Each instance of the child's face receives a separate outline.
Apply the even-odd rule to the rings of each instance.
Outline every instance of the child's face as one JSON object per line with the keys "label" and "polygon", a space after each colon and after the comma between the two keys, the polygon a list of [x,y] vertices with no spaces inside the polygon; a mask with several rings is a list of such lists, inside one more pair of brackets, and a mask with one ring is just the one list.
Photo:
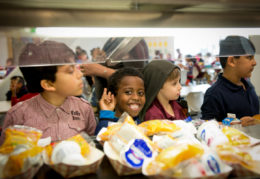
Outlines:
{"label": "child's face", "polygon": [[14,89],[12,90],[16,89],[14,90],[18,91],[22,88],[23,84],[19,82],[19,79],[12,79],[10,84],[10,88],[11,90]]}
{"label": "child's face", "polygon": [[70,96],[77,96],[82,94],[83,86],[82,74],[80,70],[74,65],[62,65],[64,66],[59,66],[57,71],[55,75],[56,77],[56,79],[54,83],[53,84],[56,90],[55,92],[60,95],[65,97]]}
{"label": "child's face", "polygon": [[240,56],[240,58],[234,60],[236,60],[236,69],[239,75],[243,78],[247,78],[251,77],[252,71],[253,71],[255,66],[256,66],[256,59],[255,61],[254,56]]}
{"label": "child's face", "polygon": [[160,90],[157,96],[159,95],[160,96],[166,100],[168,101],[173,100],[177,100],[179,98],[182,87],[180,83],[180,75],[179,77],[173,80],[167,80],[164,84],[162,88]]}
{"label": "child's face", "polygon": [[127,112],[130,116],[135,117],[139,115],[139,113],[143,107],[145,102],[145,94],[144,83],[142,79],[138,77],[134,76],[127,76],[123,77],[118,87],[118,89],[116,97],[117,106],[116,107],[116,116],[119,117],[123,112]]}

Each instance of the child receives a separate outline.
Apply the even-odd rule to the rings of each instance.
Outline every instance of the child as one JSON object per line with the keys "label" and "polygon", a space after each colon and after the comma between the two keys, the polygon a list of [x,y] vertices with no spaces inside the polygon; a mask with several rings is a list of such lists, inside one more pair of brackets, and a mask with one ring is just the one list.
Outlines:
{"label": "child", "polygon": [[[52,141],[57,141],[66,139],[83,131],[87,132],[89,135],[93,135],[95,130],[96,124],[93,111],[89,103],[81,98],[73,97],[82,94],[82,74],[78,68],[73,65],[75,58],[73,51],[64,44],[52,41],[46,41],[38,45],[32,44],[27,44],[19,58],[20,64],[29,65],[33,63],[42,66],[24,67],[21,68],[28,87],[30,92],[37,92],[41,93],[23,102],[18,103],[7,112],[3,127],[4,129],[12,125],[24,125],[40,129],[43,133],[42,138],[48,137],[50,136]],[[1,135],[0,145],[4,139],[4,135]],[[49,64],[63,64],[61,65],[51,65]],[[43,66],[47,64],[49,66]]]}
{"label": "child", "polygon": [[154,60],[148,64],[144,69],[144,77],[146,93],[146,102],[142,111],[140,115],[141,120],[166,119],[174,120],[177,119],[185,119],[186,117],[185,112],[184,114],[183,109],[176,100],[179,98],[181,89],[180,78],[180,69],[176,66],[170,62],[165,60]]}
{"label": "child", "polygon": [[251,41],[244,37],[240,36],[227,36],[224,40],[220,41],[220,50],[219,55],[221,65],[223,69],[223,73],[220,73],[216,82],[206,91],[203,104],[201,108],[202,112],[202,119],[215,119],[221,122],[226,116],[227,118],[227,113],[231,113],[236,114],[236,118],[242,118],[246,116],[252,116],[259,113],[259,103],[257,95],[253,86],[247,78],[251,77],[251,74],[256,64],[254,56],[255,52],[255,48]]}
{"label": "child", "polygon": [[112,75],[108,80],[108,90],[105,88],[102,96],[99,103],[101,111],[99,116],[100,120],[96,129],[96,135],[102,127],[107,127],[109,121],[116,122],[123,112],[126,112],[135,119],[138,124],[140,121],[138,118],[139,113],[143,107],[145,102],[145,93],[143,77],[142,73],[137,70],[133,68],[126,67],[118,70],[114,73]]}
{"label": "child", "polygon": [[[14,76],[11,78],[10,89],[6,94],[6,99],[8,100],[12,100],[12,98],[19,98],[28,93],[27,88],[26,88],[24,80],[22,76]],[[13,103],[12,101],[12,105],[14,105]]]}

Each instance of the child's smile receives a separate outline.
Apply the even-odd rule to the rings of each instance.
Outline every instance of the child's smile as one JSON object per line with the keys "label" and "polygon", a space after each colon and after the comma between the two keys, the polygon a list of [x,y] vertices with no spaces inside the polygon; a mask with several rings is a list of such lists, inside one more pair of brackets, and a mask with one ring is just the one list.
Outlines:
{"label": "child's smile", "polygon": [[138,116],[143,107],[145,102],[145,98],[144,85],[143,80],[138,77],[134,76],[126,76],[121,80],[116,97],[116,98],[118,109],[116,112],[116,116],[120,116],[123,112],[127,112],[130,116],[134,117]]}

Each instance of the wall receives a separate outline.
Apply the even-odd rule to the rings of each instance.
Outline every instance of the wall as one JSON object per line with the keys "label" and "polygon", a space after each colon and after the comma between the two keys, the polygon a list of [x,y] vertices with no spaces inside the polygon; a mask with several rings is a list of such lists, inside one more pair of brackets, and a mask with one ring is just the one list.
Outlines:
{"label": "wall", "polygon": [[252,74],[251,81],[255,87],[256,92],[259,97],[260,95],[260,79],[259,81],[260,73],[260,35],[254,35],[249,37],[254,44],[256,49],[256,53],[255,57],[257,64],[257,65],[254,69],[253,73]]}
{"label": "wall", "polygon": [[1,53],[0,58],[0,66],[4,66],[6,63],[6,61],[8,57],[7,40],[6,36],[4,35],[5,34],[0,32],[0,55]]}

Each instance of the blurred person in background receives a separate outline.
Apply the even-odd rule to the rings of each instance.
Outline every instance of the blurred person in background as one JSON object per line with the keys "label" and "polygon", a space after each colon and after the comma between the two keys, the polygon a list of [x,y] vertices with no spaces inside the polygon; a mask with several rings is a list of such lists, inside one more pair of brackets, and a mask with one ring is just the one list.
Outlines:
{"label": "blurred person in background", "polygon": [[12,78],[11,76],[10,89],[6,94],[6,100],[10,101],[13,98],[19,98],[28,93],[28,91],[25,85],[25,82],[23,77],[21,76],[13,76]]}

